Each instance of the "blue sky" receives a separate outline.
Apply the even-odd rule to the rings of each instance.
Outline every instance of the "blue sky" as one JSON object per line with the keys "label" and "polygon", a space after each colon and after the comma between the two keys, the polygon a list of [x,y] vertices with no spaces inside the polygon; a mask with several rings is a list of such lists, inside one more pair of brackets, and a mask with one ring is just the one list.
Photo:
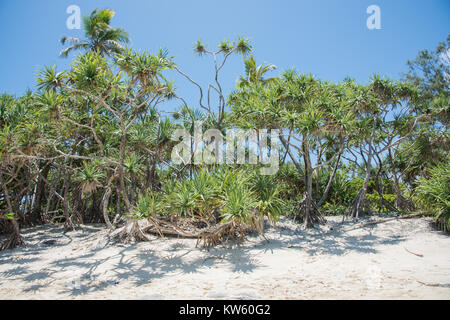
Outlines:
{"label": "blue sky", "polygon": [[[374,72],[397,80],[406,69],[406,60],[414,58],[421,49],[432,49],[450,33],[450,0],[413,1],[409,0],[341,0],[306,0],[302,1],[264,0],[237,0],[218,1],[212,0],[168,1],[138,0],[57,0],[0,0],[0,38],[2,42],[0,53],[0,91],[18,95],[23,94],[27,88],[35,89],[36,71],[46,65],[56,65],[59,70],[69,67],[71,59],[57,57],[62,47],[59,41],[62,36],[82,36],[82,31],[66,29],[66,8],[70,5],[78,5],[83,15],[87,15],[95,8],[110,8],[117,12],[111,25],[123,27],[131,36],[131,45],[136,49],[155,51],[162,47],[167,48],[181,69],[204,85],[213,79],[213,65],[210,59],[195,56],[192,50],[194,42],[200,38],[212,48],[219,42],[228,38],[235,39],[240,35],[251,38],[257,63],[268,62],[278,67],[273,76],[285,69],[294,68],[302,72],[311,73],[324,80],[339,81],[349,76],[364,84]],[[242,57],[235,57],[230,60],[220,77],[226,91],[230,91],[243,71]],[[174,73],[167,76],[175,80],[179,94],[189,101],[196,101],[198,94],[195,88]],[[367,7],[374,4],[381,8],[381,30],[370,30],[366,27]]]}

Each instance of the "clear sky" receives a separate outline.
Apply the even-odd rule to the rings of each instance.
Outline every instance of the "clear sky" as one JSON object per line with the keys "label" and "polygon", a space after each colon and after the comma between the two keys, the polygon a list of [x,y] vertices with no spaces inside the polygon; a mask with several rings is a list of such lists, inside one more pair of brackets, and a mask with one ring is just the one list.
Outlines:
{"label": "clear sky", "polygon": [[[69,5],[79,5],[82,15],[88,15],[94,8],[110,8],[117,12],[111,25],[123,27],[130,35],[134,49],[155,51],[162,47],[167,48],[181,69],[203,84],[213,80],[212,60],[195,56],[192,49],[195,41],[200,38],[212,48],[221,40],[234,39],[239,35],[252,38],[256,63],[268,62],[279,67],[272,75],[288,68],[294,68],[302,72],[311,73],[325,80],[339,81],[348,76],[364,84],[374,72],[397,80],[406,69],[406,60],[414,58],[420,49],[433,49],[450,34],[450,0],[314,0],[291,1],[285,0],[193,0],[165,1],[143,0],[0,0],[0,91],[18,95],[23,94],[27,88],[35,89],[36,71],[46,65],[57,65],[58,71],[67,68],[71,60],[60,58],[57,53],[63,48],[59,41],[62,36],[82,36],[82,31],[66,29],[66,21],[69,15],[65,12]],[[225,68],[221,78],[226,92],[231,90],[244,69],[241,57],[234,57]],[[178,93],[189,101],[196,101],[197,93],[196,88],[174,74],[168,74],[176,83]],[[381,8],[381,30],[369,30],[365,24],[369,16],[366,12],[367,7],[374,4]]]}

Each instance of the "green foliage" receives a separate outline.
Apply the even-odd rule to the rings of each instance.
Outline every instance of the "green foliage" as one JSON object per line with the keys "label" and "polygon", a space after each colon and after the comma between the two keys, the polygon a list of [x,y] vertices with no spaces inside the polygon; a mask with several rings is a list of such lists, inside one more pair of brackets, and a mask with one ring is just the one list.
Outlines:
{"label": "green foliage", "polygon": [[269,84],[270,82],[274,82],[277,78],[271,78],[265,79],[264,76],[269,71],[276,69],[276,65],[268,65],[262,64],[257,66],[253,56],[249,56],[251,57],[244,59],[245,69],[245,73],[246,77],[245,78],[241,76],[237,84],[237,88],[244,88],[249,86],[252,84]]}
{"label": "green foliage", "polygon": [[279,187],[280,196],[286,200],[290,200],[296,198],[300,194],[304,193],[304,181],[301,176],[299,172],[292,163],[286,163],[280,167],[274,178],[275,178]]}
{"label": "green foliage", "polygon": [[46,91],[54,90],[57,88],[62,86],[64,78],[65,78],[65,72],[56,72],[55,65],[51,66],[53,67],[45,67],[45,69],[39,71],[37,80],[38,84],[38,89]]}
{"label": "green foliage", "polygon": [[112,75],[107,65],[108,63],[106,59],[96,52],[88,52],[84,54],[79,54],[74,62],[72,71],[69,75],[70,79],[75,83],[78,89],[92,89],[107,86],[108,80],[112,78]]}
{"label": "green foliage", "polygon": [[272,176],[267,176],[255,174],[250,183],[251,187],[255,194],[257,201],[256,207],[259,213],[268,217],[273,221],[276,222],[278,217],[282,214],[285,207],[285,203],[280,197],[280,193],[277,182]]}
{"label": "green foliage", "polygon": [[209,170],[202,169],[195,173],[193,177],[172,183],[168,182],[165,186],[166,195],[159,199],[166,203],[165,210],[171,214],[178,214],[191,217],[200,216],[209,220],[216,220],[216,211],[223,222],[233,220],[251,226],[256,218],[266,216],[274,222],[283,211],[286,205],[280,197],[276,181],[271,177],[260,175],[251,170],[235,170],[225,167],[217,167]]}
{"label": "green foliage", "polygon": [[[29,92],[18,98],[4,94],[0,98],[0,207],[3,213],[17,208],[21,218],[31,212],[55,212],[69,222],[79,214],[85,222],[109,221],[109,214],[115,213],[138,219],[163,216],[161,220],[172,221],[182,218],[211,225],[228,221],[260,231],[264,216],[275,223],[280,215],[297,215],[305,195],[311,195],[310,201],[317,204],[322,199],[336,165],[336,172],[327,196],[318,209],[324,214],[341,215],[348,211],[361,191],[366,177],[369,181],[366,198],[372,209],[380,210],[380,196],[376,191],[375,176],[386,202],[392,206],[407,196],[434,214],[438,223],[446,228],[450,227],[448,149],[449,143],[448,120],[448,63],[442,59],[448,52],[448,40],[432,52],[424,51],[410,64],[411,70],[407,77],[412,83],[388,80],[375,75],[368,84],[358,84],[350,78],[335,84],[290,69],[272,78],[265,77],[276,66],[267,64],[256,65],[249,38],[221,41],[211,52],[201,40],[195,42],[194,53],[212,57],[214,61],[215,82],[202,91],[198,108],[193,107],[177,94],[175,83],[166,78],[170,70],[179,72],[194,85],[200,86],[177,67],[165,48],[154,53],[135,51],[124,46],[130,38],[124,30],[110,26],[114,11],[97,9],[83,19],[84,39],[65,37],[61,41],[69,46],[60,53],[66,57],[72,50],[80,50],[69,69],[59,72],[55,66],[43,68],[37,75],[37,93]],[[207,129],[219,129],[223,132],[233,128],[277,129],[283,132],[283,163],[274,176],[261,176],[256,165],[178,165],[171,160],[172,132],[181,127],[193,134],[195,121],[202,121]],[[245,71],[235,90],[226,99],[218,74],[231,54],[243,55]],[[182,103],[176,112],[164,112],[163,107],[168,102]],[[369,149],[376,153],[368,163]],[[2,216],[12,220],[15,214],[9,213]],[[36,223],[52,220],[50,216]],[[217,113],[210,110],[218,105]],[[216,95],[219,101],[210,101]]]}
{"label": "green foliage", "polygon": [[416,58],[407,62],[410,71],[404,77],[409,81],[420,88],[421,92],[421,100],[420,107],[424,113],[432,115],[434,119],[444,124],[448,125],[450,112],[450,91],[449,93],[450,81],[448,76],[450,73],[450,59],[449,55],[450,45],[450,35],[448,35],[446,40],[438,44],[436,50],[421,50]]}
{"label": "green foliage", "polygon": [[[366,196],[372,208],[380,210],[380,211],[385,210],[385,208],[380,206],[381,196],[377,193],[368,193]],[[398,195],[392,194],[383,194],[383,200],[389,204],[394,207],[397,196]]]}
{"label": "green foliage", "polygon": [[322,207],[324,214],[332,216],[341,215],[345,215],[347,212],[349,207],[338,204],[327,203]]}
{"label": "green foliage", "polygon": [[8,213],[7,213],[2,216],[10,220],[13,220],[16,214],[17,213],[12,212]]}
{"label": "green foliage", "polygon": [[163,207],[164,203],[160,194],[151,192],[144,195],[140,194],[138,198],[137,204],[133,208],[133,209],[127,216],[137,219],[144,219],[150,216],[157,214],[161,214]]}
{"label": "green foliage", "polygon": [[191,182],[177,182],[173,190],[168,197],[169,210],[173,210],[175,214],[180,214],[186,216],[191,215],[195,207],[196,202],[198,198],[198,194],[193,190]]}
{"label": "green foliage", "polygon": [[430,169],[430,178],[419,178],[417,190],[419,198],[425,210],[429,210],[435,215],[435,220],[438,224],[440,226],[445,229],[450,230],[450,166],[448,163],[444,164],[444,163]]}
{"label": "green foliage", "polygon": [[123,45],[129,41],[129,35],[121,28],[114,28],[110,26],[110,22],[115,14],[115,12],[109,9],[98,10],[96,9],[88,16],[83,17],[82,21],[85,34],[85,39],[70,37],[63,37],[60,42],[64,45],[69,42],[70,46],[64,49],[59,53],[63,57],[67,57],[70,52],[81,49],[98,52],[101,55],[111,55],[120,53],[123,49]]}
{"label": "green foliage", "polygon": [[[250,40],[243,37],[239,37],[234,43],[228,40],[220,42],[217,46],[219,50],[213,54],[222,53],[228,55],[234,52],[242,55],[246,55],[251,52],[252,48],[251,43],[250,45]],[[204,44],[199,38],[194,46],[194,53],[200,56],[204,55],[208,53],[214,53],[207,50],[206,44]]]}
{"label": "green foliage", "polygon": [[222,204],[221,213],[222,218],[223,216],[223,221],[226,222],[235,219],[245,224],[251,224],[252,222],[251,218],[254,216],[254,212],[257,202],[255,198],[254,193],[247,188],[244,183],[234,180],[233,179],[232,186],[226,189],[222,197],[221,206]]}
{"label": "green foliage", "polygon": [[101,168],[102,162],[96,161],[88,162],[84,161],[81,168],[77,169],[75,176],[75,181],[79,183],[79,188],[83,194],[91,194],[95,192],[98,187],[102,186],[106,175]]}

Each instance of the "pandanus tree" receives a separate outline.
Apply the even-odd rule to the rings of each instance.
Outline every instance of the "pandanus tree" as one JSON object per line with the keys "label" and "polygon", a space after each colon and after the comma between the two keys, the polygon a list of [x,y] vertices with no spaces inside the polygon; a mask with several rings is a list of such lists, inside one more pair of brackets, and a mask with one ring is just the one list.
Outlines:
{"label": "pandanus tree", "polygon": [[448,128],[450,117],[450,35],[448,35],[446,40],[438,44],[436,50],[421,50],[416,58],[407,62],[409,70],[403,77],[412,84],[418,86],[422,94],[422,98],[424,102],[422,105],[421,112],[431,115],[434,121]]}
{"label": "pandanus tree", "polygon": [[[108,60],[97,51],[80,54],[74,62],[73,67],[60,78],[54,94],[59,99],[56,105],[57,115],[61,129],[55,136],[47,136],[43,141],[58,155],[65,160],[64,167],[68,169],[69,179],[73,171],[71,167],[83,161],[91,164],[96,161],[102,164],[98,167],[100,172],[89,170],[90,165],[86,165],[81,172],[86,174],[77,176],[84,191],[102,190],[101,210],[105,221],[109,227],[113,227],[109,219],[109,199],[114,189],[120,195],[118,203],[123,203],[127,212],[131,211],[135,197],[129,198],[136,191],[126,192],[130,188],[134,189],[146,185],[135,180],[142,177],[141,163],[142,159],[136,152],[144,153],[142,147],[152,147],[145,141],[136,141],[136,133],[142,129],[142,121],[151,120],[157,128],[159,116],[157,106],[171,97],[173,92],[173,86],[161,75],[164,70],[172,68],[173,64],[163,50],[157,54],[137,53],[126,49],[112,61]],[[49,88],[55,84],[54,78],[55,72],[46,72],[39,81],[43,88]],[[153,145],[162,143],[162,141],[153,141]],[[60,195],[66,203],[68,200],[64,195]],[[161,140],[161,134],[154,138]],[[135,159],[130,158],[134,153]]]}
{"label": "pandanus tree", "polygon": [[124,49],[123,45],[129,41],[129,35],[121,28],[114,28],[110,26],[111,19],[115,16],[115,12],[109,9],[96,10],[96,9],[88,16],[82,18],[83,29],[85,33],[85,39],[83,39],[72,37],[63,37],[60,42],[64,45],[69,42],[70,46],[64,49],[59,53],[63,57],[67,57],[69,53],[75,50],[96,51],[101,55],[108,56],[121,53]]}
{"label": "pandanus tree", "polygon": [[[222,122],[224,121],[226,114],[226,99],[223,87],[219,80],[219,75],[230,56],[234,54],[246,55],[250,53],[252,49],[249,39],[240,37],[234,42],[227,40],[219,43],[216,50],[209,50],[206,45],[200,40],[197,41],[194,46],[194,53],[200,56],[211,56],[214,62],[214,83],[209,84],[205,93],[204,88],[176,66],[175,70],[185,77],[190,82],[196,86],[199,90],[199,108],[203,109],[206,112],[210,122],[214,123],[214,127],[219,130],[224,127]],[[213,101],[214,95],[217,95],[217,101]]]}
{"label": "pandanus tree", "polygon": [[[25,96],[17,99],[7,95],[1,95],[0,100],[0,198],[0,231],[7,230],[11,235],[1,249],[10,248],[23,244],[23,240],[19,232],[19,225],[32,225],[40,222],[40,215],[36,216],[31,213],[35,207],[35,202],[39,201],[39,194],[33,191],[38,191],[39,186],[34,183],[41,168],[39,159],[33,158],[43,150],[38,141],[41,132],[46,129],[47,124],[41,121],[39,110],[34,103],[34,99],[31,93],[27,93]],[[23,154],[23,157],[16,157]]]}
{"label": "pandanus tree", "polygon": [[[408,83],[400,82],[394,82],[388,79],[383,79],[378,76],[374,76],[371,83],[367,86],[354,85],[354,110],[358,123],[356,131],[358,137],[353,145],[348,150],[352,157],[347,159],[362,168],[365,173],[363,184],[357,196],[351,209],[351,215],[357,218],[366,208],[368,210],[366,198],[367,190],[372,173],[374,159],[388,153],[393,148],[404,142],[413,135],[422,117],[417,114],[417,92],[416,88]],[[380,159],[379,163],[380,169],[383,164]],[[362,159],[362,165],[358,164],[359,159]]]}
{"label": "pandanus tree", "polygon": [[[374,77],[369,85],[359,85],[349,80],[334,84],[291,71],[275,78],[266,78],[267,72],[274,69],[273,65],[259,65],[248,55],[252,49],[249,40],[240,37],[236,42],[224,41],[211,51],[199,40],[195,45],[195,54],[211,57],[214,63],[214,81],[205,89],[173,63],[165,49],[153,54],[125,48],[129,36],[121,29],[110,26],[114,11],[96,10],[83,19],[85,39],[63,38],[70,46],[61,52],[62,57],[80,49],[69,70],[58,72],[55,67],[47,67],[38,73],[37,91],[18,98],[5,95],[0,97],[0,233],[11,233],[2,249],[24,244],[18,227],[50,222],[64,224],[65,230],[73,230],[78,224],[103,221],[113,230],[125,216],[127,224],[119,232],[122,238],[148,240],[137,220],[145,219],[147,232],[202,238],[206,245],[216,244],[232,235],[244,235],[248,228],[262,232],[265,216],[275,222],[277,215],[290,210],[302,216],[305,228],[321,221],[324,204],[344,203],[357,218],[373,199],[375,189],[379,196],[381,207],[391,211],[415,208],[401,204],[404,197],[426,210],[434,210],[438,221],[448,229],[448,166],[439,164],[448,160],[448,39],[433,52],[423,51],[416,60],[409,63],[411,70],[407,77],[411,84]],[[279,172],[273,176],[262,176],[253,168],[211,164],[194,167],[173,162],[170,155],[175,143],[170,138],[176,128],[185,128],[193,137],[197,120],[203,121],[206,129],[226,129],[236,127],[244,129],[278,129],[285,152]],[[243,55],[246,70],[236,90],[227,99],[218,75],[232,54]],[[191,106],[175,92],[174,84],[166,79],[167,70],[175,70],[199,89],[200,98],[197,106]],[[183,103],[179,111],[165,113],[160,107],[167,101]],[[397,193],[393,207],[382,192]],[[185,232],[193,227],[198,233]],[[204,224],[206,229],[195,229]],[[186,223],[190,228],[181,230]]]}
{"label": "pandanus tree", "polygon": [[417,113],[425,116],[418,126],[418,130],[404,143],[392,149],[392,171],[409,186],[411,196],[414,192],[418,179],[422,176],[421,185],[432,176],[432,171],[436,172],[435,167],[442,163],[448,162],[450,139],[449,125],[450,107],[450,34],[446,40],[438,44],[436,50],[421,50],[415,59],[407,62],[409,69],[404,78],[419,88],[421,101],[417,106]]}
{"label": "pandanus tree", "polygon": [[[234,92],[230,95],[229,103],[232,107],[232,118],[237,125],[245,127],[253,126],[270,129],[279,129],[281,134],[280,139],[291,160],[304,180],[305,186],[305,193],[303,198],[300,202],[300,207],[303,212],[304,226],[308,227],[317,222],[324,222],[316,202],[323,203],[313,195],[313,175],[319,168],[329,165],[338,155],[342,154],[348,136],[346,132],[351,129],[353,119],[347,99],[347,90],[320,81],[312,77],[289,71],[276,81],[268,85],[254,84]],[[319,152],[320,156],[314,163],[312,156],[314,152],[327,145],[323,141],[327,139],[335,143],[327,143],[330,150],[335,147],[337,152],[322,162],[327,153]],[[339,161],[335,161],[335,166],[338,167]],[[300,163],[302,157],[304,165]]]}

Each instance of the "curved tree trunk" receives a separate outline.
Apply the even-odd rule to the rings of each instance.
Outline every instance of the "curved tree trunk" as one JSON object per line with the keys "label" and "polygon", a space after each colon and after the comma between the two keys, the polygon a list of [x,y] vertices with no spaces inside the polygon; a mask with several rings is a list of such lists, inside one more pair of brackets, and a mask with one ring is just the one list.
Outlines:
{"label": "curved tree trunk", "polygon": [[308,228],[314,225],[313,218],[314,211],[313,204],[313,199],[312,195],[313,189],[313,184],[312,180],[313,172],[309,151],[309,147],[307,141],[302,144],[305,167],[305,188],[306,188],[305,192],[304,213],[303,224],[304,228]]}
{"label": "curved tree trunk", "polygon": [[343,152],[340,152],[336,161],[336,163],[331,174],[325,190],[321,198],[317,204],[317,207],[321,208],[320,207],[324,202],[327,198],[329,192],[331,188],[332,183],[336,174],[337,170],[339,166],[342,153]]}
{"label": "curved tree trunk", "polygon": [[[11,232],[10,236],[6,242],[6,243],[1,246],[0,250],[11,249],[21,245],[24,245],[25,243],[20,233],[19,225],[18,224],[14,217],[11,218],[13,219],[9,219],[9,220],[11,224]],[[13,209],[12,206],[8,192],[8,190],[5,184],[3,184],[3,190],[5,199],[10,213],[13,213]]]}
{"label": "curved tree trunk", "polygon": [[12,249],[25,244],[25,242],[22,237],[20,233],[19,226],[15,218],[11,218],[13,219],[9,220],[11,224],[11,233],[7,241],[0,247],[0,251],[3,250],[8,249]]}
{"label": "curved tree trunk", "polygon": [[112,225],[108,215],[108,209],[109,199],[112,191],[110,186],[108,186],[106,191],[103,197],[102,202],[102,207],[103,217],[106,224],[109,229],[113,230],[114,228],[114,226]]}
{"label": "curved tree trunk", "polygon": [[376,123],[376,116],[373,116],[373,123],[371,135],[368,144],[368,155],[366,165],[366,172],[364,181],[363,186],[358,194],[354,209],[352,213],[352,217],[358,218],[363,208],[364,203],[366,199],[366,195],[371,173],[371,164],[374,151],[372,146],[375,135]]}
{"label": "curved tree trunk", "polygon": [[46,183],[45,183],[44,179],[47,179],[50,169],[50,165],[46,163],[43,168],[38,177],[38,181],[36,187],[36,191],[34,197],[34,199],[31,210],[31,215],[30,220],[34,223],[45,223],[45,219],[42,215],[42,203],[45,196],[45,187]]}

